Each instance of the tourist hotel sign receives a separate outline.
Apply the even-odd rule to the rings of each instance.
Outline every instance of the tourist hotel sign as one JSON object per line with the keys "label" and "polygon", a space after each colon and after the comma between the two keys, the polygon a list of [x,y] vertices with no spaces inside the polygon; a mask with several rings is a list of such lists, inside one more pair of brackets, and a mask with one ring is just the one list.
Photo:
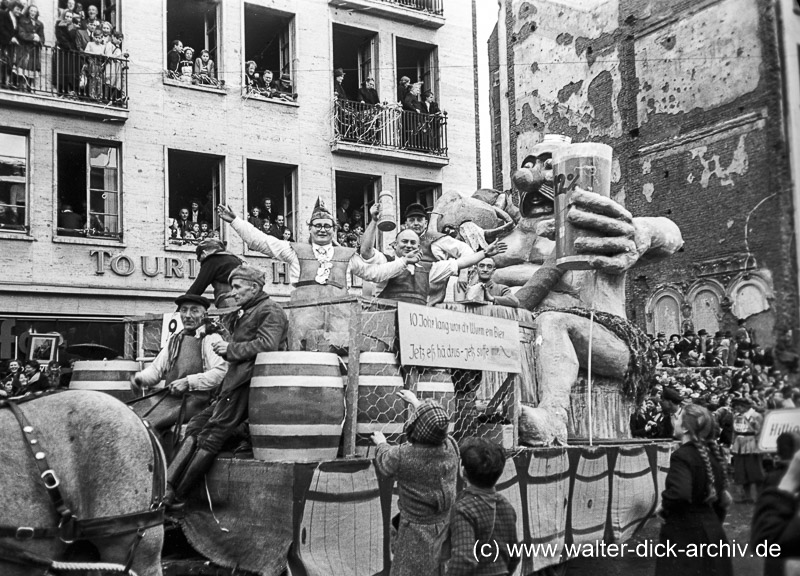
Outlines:
{"label": "tourist hotel sign", "polygon": [[398,324],[402,364],[423,366],[517,373],[521,372],[519,326],[517,321],[470,314],[443,309],[419,306],[400,302],[398,306]]}
{"label": "tourist hotel sign", "polygon": [[783,409],[770,411],[766,413],[759,437],[758,447],[761,451],[768,452],[777,452],[777,439],[783,432],[800,432],[800,408],[794,409]]}

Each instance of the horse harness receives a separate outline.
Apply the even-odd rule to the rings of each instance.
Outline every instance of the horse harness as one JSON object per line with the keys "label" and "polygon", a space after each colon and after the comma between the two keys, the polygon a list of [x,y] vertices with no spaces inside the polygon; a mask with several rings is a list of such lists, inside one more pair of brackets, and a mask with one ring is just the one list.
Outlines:
{"label": "horse harness", "polygon": [[[40,527],[0,525],[0,538],[13,538],[20,542],[35,539],[59,539],[68,545],[76,541],[110,537],[136,533],[137,537],[130,549],[125,569],[130,569],[136,549],[147,528],[158,526],[164,523],[165,464],[162,451],[155,435],[147,422],[143,422],[148,432],[154,455],[154,464],[151,505],[148,510],[126,514],[86,519],[78,518],[70,508],[59,489],[60,481],[55,471],[50,467],[45,450],[36,434],[37,430],[32,426],[19,405],[50,393],[45,392],[17,400],[0,399],[0,409],[8,407],[15,417],[23,433],[23,439],[37,467],[41,481],[59,517],[58,527]],[[20,564],[40,563],[41,559],[20,548],[3,544],[0,551],[0,558]]]}

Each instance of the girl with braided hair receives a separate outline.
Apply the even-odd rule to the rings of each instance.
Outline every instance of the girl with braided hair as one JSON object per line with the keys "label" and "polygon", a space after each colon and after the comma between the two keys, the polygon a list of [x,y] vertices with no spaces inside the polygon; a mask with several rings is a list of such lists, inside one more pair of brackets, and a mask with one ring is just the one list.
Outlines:
{"label": "girl with braided hair", "polygon": [[[656,576],[678,574],[682,575],[723,576],[732,575],[732,559],[719,545],[728,542],[722,524],[731,501],[727,488],[727,480],[723,453],[716,440],[718,430],[714,419],[708,410],[696,404],[689,404],[684,408],[676,432],[680,434],[681,445],[672,455],[663,493],[661,515],[665,521],[660,534],[660,542],[669,545],[676,555],[672,557],[658,558],[656,564]],[[700,547],[705,544],[705,549],[701,554]]]}

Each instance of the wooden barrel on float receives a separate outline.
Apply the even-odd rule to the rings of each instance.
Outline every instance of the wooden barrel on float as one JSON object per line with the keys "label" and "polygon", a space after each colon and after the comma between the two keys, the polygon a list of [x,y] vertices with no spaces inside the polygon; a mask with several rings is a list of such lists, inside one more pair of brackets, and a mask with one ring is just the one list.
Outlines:
{"label": "wooden barrel on float", "polygon": [[294,351],[262,352],[257,356],[250,386],[249,411],[250,429],[254,458],[267,461],[311,462],[336,459],[345,416],[344,385],[338,355],[330,353]]}
{"label": "wooden barrel on float", "polygon": [[101,361],[76,361],[73,366],[73,372],[69,390],[93,390],[106,393],[124,402],[134,399],[134,394],[131,388],[130,379],[139,369],[139,363],[131,360],[105,360]]}
{"label": "wooden barrel on float", "polygon": [[372,432],[381,431],[391,445],[400,442],[404,427],[406,406],[397,393],[404,389],[404,382],[396,354],[388,352],[362,352],[360,356],[359,369],[356,439],[357,453],[367,455],[373,445],[370,438]]}

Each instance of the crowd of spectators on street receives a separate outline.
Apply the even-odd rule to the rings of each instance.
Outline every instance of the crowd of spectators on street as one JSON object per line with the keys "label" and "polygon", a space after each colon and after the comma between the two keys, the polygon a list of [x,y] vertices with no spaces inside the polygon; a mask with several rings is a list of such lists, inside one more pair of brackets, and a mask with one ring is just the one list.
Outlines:
{"label": "crowd of spectators on street", "polygon": [[62,375],[62,368],[58,361],[51,361],[44,367],[36,360],[21,361],[16,359],[11,359],[4,365],[0,363],[0,398],[17,397],[32,393],[58,389],[65,386]]}
{"label": "crowd of spectators on street", "polygon": [[[54,31],[56,49],[49,65],[55,90],[64,97],[115,102],[124,102],[126,97],[122,71],[127,67],[127,56],[122,47],[124,36],[111,22],[100,20],[97,6],[89,5],[86,9],[74,0],[68,0],[64,8],[59,9]],[[46,37],[44,26],[39,17],[39,9],[33,2],[28,5],[20,0],[0,1],[0,84],[4,88],[28,92],[47,89],[42,74],[42,55]]]}

